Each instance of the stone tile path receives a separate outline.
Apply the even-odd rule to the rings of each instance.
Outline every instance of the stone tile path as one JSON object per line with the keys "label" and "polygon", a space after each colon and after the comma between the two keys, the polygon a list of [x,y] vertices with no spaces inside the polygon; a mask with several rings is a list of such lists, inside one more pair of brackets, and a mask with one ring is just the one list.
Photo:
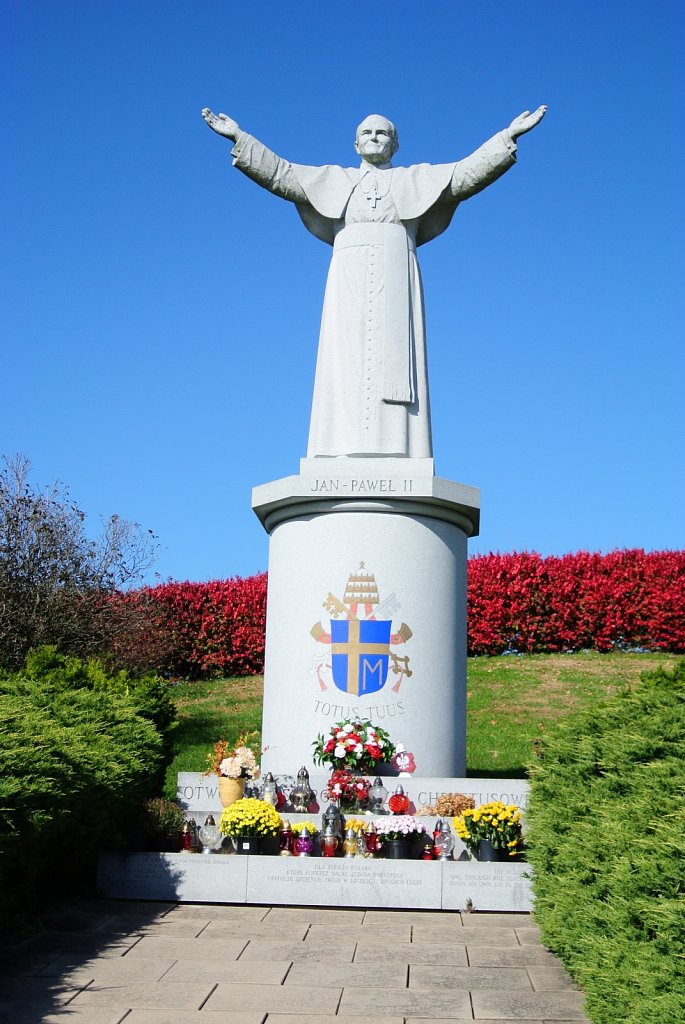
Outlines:
{"label": "stone tile path", "polygon": [[45,931],[25,943],[0,964],[0,1024],[266,1024],[445,1024],[476,1020],[497,1024],[568,1024],[588,1021],[582,1010],[583,998],[555,957],[541,945],[536,926],[527,914],[436,912],[96,901],[54,917]]}

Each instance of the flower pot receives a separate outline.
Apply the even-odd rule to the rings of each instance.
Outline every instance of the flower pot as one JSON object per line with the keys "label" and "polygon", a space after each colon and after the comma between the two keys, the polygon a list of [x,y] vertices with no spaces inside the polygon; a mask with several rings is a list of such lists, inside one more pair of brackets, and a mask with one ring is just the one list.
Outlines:
{"label": "flower pot", "polygon": [[497,862],[509,859],[507,855],[507,851],[494,847],[489,840],[480,840],[478,844],[477,856],[476,860],[486,862]]}
{"label": "flower pot", "polygon": [[383,848],[385,859],[409,859],[411,856],[412,842],[408,840],[401,840],[385,839],[383,842]]}
{"label": "flower pot", "polygon": [[245,836],[243,837],[231,837],[234,846],[237,854],[248,855],[255,855],[261,853],[261,837],[257,836]]}
{"label": "flower pot", "polygon": [[234,779],[226,777],[219,777],[218,783],[219,797],[223,806],[227,807],[243,797],[245,783],[245,779]]}

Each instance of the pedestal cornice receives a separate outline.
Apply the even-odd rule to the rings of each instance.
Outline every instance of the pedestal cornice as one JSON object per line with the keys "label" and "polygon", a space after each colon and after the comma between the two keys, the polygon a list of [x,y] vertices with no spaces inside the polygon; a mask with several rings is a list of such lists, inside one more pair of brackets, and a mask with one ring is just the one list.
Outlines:
{"label": "pedestal cornice", "polygon": [[283,478],[254,488],[252,494],[252,507],[268,534],[282,522],[311,515],[373,511],[383,513],[430,517],[455,525],[470,537],[479,535],[480,492],[477,488],[420,472],[414,474],[408,466],[404,472],[401,460],[389,460],[385,466],[382,460],[373,460],[368,464],[355,460],[356,465],[336,466],[337,460],[326,460],[319,473],[311,472],[312,460],[306,460],[307,472]]}

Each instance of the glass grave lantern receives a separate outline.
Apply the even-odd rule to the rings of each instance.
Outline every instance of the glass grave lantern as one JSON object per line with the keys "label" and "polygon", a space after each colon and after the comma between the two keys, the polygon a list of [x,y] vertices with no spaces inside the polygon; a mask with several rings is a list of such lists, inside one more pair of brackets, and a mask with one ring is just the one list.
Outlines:
{"label": "glass grave lantern", "polygon": [[312,802],[315,796],[314,792],[310,787],[308,770],[303,765],[298,772],[296,784],[290,793],[290,801],[294,811],[300,813],[307,813]]}
{"label": "glass grave lantern", "polygon": [[217,825],[213,816],[209,814],[206,819],[204,825],[200,827],[198,832],[199,840],[202,845],[202,850],[203,854],[217,853],[222,844],[224,838]]}

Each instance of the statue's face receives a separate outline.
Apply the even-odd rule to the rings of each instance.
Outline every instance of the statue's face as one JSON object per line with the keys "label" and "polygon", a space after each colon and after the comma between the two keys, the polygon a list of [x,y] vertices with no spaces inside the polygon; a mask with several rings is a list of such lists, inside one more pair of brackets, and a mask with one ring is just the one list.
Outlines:
{"label": "statue's face", "polygon": [[397,139],[394,125],[387,119],[379,115],[370,115],[358,127],[356,137],[355,148],[358,154],[368,163],[377,164],[388,162],[392,157],[397,148]]}

